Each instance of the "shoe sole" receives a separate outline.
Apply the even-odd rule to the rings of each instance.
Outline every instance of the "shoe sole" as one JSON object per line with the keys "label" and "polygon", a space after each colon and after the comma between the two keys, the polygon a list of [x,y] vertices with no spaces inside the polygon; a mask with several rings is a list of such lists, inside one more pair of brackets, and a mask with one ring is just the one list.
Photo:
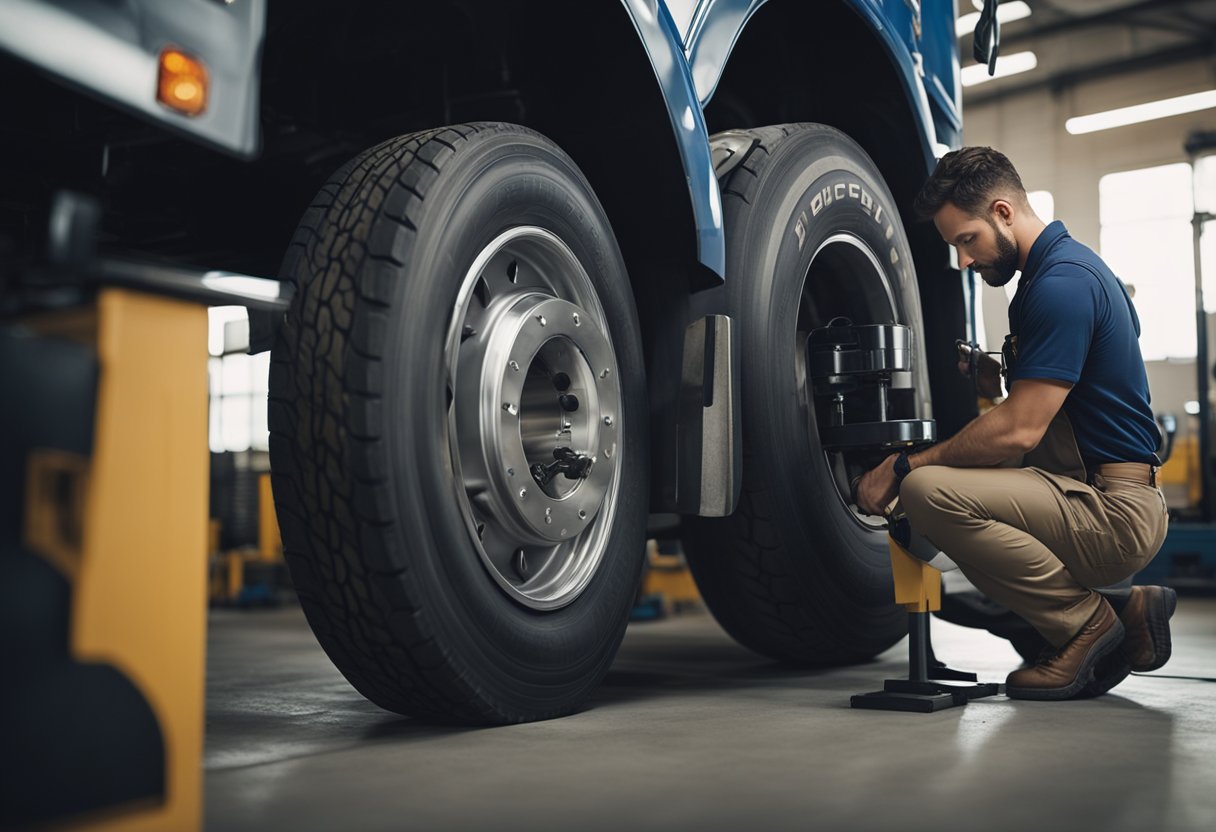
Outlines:
{"label": "shoe sole", "polygon": [[1091,698],[1103,695],[1124,681],[1132,671],[1121,645],[1118,649],[1113,651],[1094,665],[1093,680],[1084,686],[1075,698]]}
{"label": "shoe sole", "polygon": [[[1168,661],[1172,653],[1172,642],[1169,622],[1176,609],[1178,595],[1174,589],[1167,587],[1146,588],[1146,622],[1154,649],[1154,661],[1144,666],[1134,666],[1130,669],[1137,672],[1145,672],[1159,669]],[[1159,592],[1147,591],[1158,588]]]}
{"label": "shoe sole", "polygon": [[1121,621],[1116,618],[1114,624],[1094,646],[1078,671],[1074,681],[1066,686],[1058,688],[1023,688],[1006,686],[1006,694],[1009,698],[1044,701],[1057,701],[1075,698],[1079,694],[1094,680],[1094,669],[1100,660],[1120,647],[1124,637],[1125,629]]}

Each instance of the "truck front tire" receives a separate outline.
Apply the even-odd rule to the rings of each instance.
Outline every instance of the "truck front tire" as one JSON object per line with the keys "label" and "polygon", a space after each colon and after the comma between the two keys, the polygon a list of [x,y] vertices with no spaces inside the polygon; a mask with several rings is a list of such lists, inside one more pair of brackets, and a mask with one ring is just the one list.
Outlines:
{"label": "truck front tire", "polygon": [[646,408],[639,327],[624,263],[601,205],[575,164],[550,141],[526,128],[503,124],[467,124],[400,137],[369,150],[334,174],[309,207],[285,258],[282,277],[298,287],[273,351],[270,390],[271,457],[275,500],[290,570],[308,620],[325,651],[359,691],[383,708],[435,721],[480,724],[511,723],[559,716],[578,708],[605,674],[623,636],[642,565],[647,507]]}

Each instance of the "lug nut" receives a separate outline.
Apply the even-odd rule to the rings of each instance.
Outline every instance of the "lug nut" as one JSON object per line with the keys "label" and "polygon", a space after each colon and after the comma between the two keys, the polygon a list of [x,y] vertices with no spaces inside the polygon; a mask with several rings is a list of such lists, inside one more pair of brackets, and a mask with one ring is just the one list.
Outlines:
{"label": "lug nut", "polygon": [[606,379],[610,374],[610,369],[603,369],[600,374],[600,379]]}
{"label": "lug nut", "polygon": [[506,412],[511,415],[517,415],[518,410],[514,403],[503,403],[502,408]]}
{"label": "lug nut", "polygon": [[547,320],[544,315],[536,315],[536,319],[541,327],[547,326]]}
{"label": "lug nut", "polygon": [[528,492],[526,488],[521,488],[519,492],[519,499],[525,499]]}
{"label": "lug nut", "polygon": [[511,370],[515,372],[519,372],[520,367],[517,361],[511,360],[508,365]]}
{"label": "lug nut", "polygon": [[613,423],[613,418],[610,416],[603,416],[603,423],[607,426],[611,426]]}
{"label": "lug nut", "polygon": [[580,317],[578,313],[573,313],[572,317],[575,326],[580,326],[581,322]]}

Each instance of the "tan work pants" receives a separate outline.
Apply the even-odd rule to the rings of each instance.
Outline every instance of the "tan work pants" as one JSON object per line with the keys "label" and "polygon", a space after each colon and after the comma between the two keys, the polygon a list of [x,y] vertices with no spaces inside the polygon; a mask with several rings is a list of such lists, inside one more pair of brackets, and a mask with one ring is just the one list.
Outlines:
{"label": "tan work pants", "polygon": [[1168,517],[1160,489],[1129,479],[1096,476],[1092,486],[1075,478],[1038,468],[959,468],[929,466],[913,470],[902,483],[899,500],[914,529],[944,551],[979,590],[1022,616],[1056,647],[1069,642],[1097,609],[1101,597],[1091,588],[1115,584],[1146,566],[1164,541]]}

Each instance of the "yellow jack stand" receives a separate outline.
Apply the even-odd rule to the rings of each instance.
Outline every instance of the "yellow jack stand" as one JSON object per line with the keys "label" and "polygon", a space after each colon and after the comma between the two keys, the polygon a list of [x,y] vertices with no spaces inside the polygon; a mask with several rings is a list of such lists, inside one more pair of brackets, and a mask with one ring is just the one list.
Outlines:
{"label": "yellow jack stand", "polygon": [[0,729],[7,765],[0,767],[0,827],[194,831],[201,826],[208,508],[206,307],[239,304],[280,321],[291,291],[273,281],[97,256],[101,206],[89,197],[61,190],[54,195],[45,261],[24,265],[0,329],[0,386],[8,396],[0,407],[0,605],[17,638],[1,639]]}
{"label": "yellow jack stand", "polygon": [[941,608],[941,572],[905,551],[895,540],[889,539],[896,603],[903,605],[909,614],[909,671],[907,679],[886,680],[882,691],[854,695],[851,699],[852,708],[891,710],[927,713],[967,704],[969,700],[1000,694],[1000,685],[993,683],[962,685],[947,684],[936,680],[945,679],[976,682],[976,675],[938,666],[931,668],[931,649],[929,637],[930,613]]}
{"label": "yellow jack stand", "polygon": [[57,578],[38,585],[63,581],[68,607],[52,629],[63,635],[38,634],[45,649],[5,685],[31,700],[21,719],[40,728],[22,733],[21,744],[5,753],[21,754],[24,767],[40,777],[9,809],[20,822],[53,823],[92,830],[193,830],[201,826],[206,623],[207,445],[206,310],[203,305],[105,286],[89,306],[31,317],[27,325],[50,343],[70,343],[92,355],[99,370],[90,455],[33,447],[28,454],[21,550],[4,553],[13,562],[27,552],[50,563]]}

